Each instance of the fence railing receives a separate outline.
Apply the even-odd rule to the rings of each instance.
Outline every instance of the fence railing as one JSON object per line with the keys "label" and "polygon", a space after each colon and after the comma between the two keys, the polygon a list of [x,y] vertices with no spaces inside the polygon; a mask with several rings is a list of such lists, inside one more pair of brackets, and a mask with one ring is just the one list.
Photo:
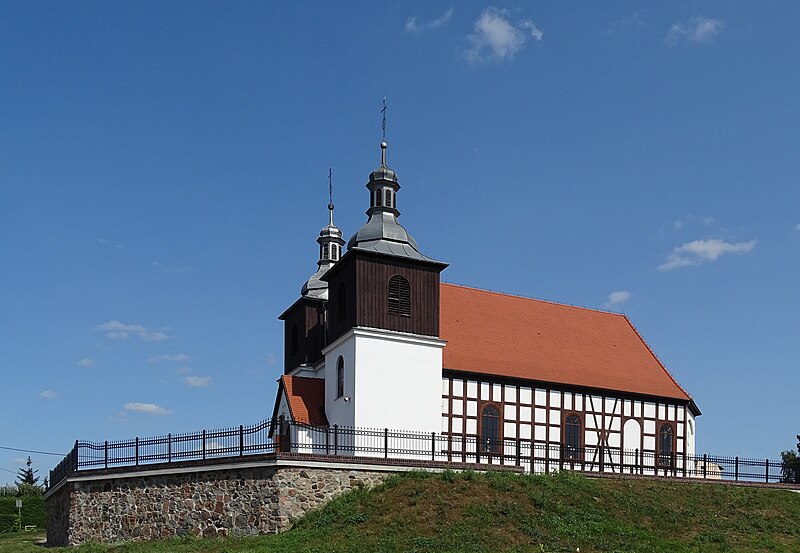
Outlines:
{"label": "fence railing", "polygon": [[238,457],[279,452],[289,452],[321,456],[343,457],[352,456],[401,460],[469,463],[521,467],[527,472],[548,472],[556,470],[576,470],[608,473],[680,477],[773,483],[778,482],[800,483],[800,461],[791,466],[776,460],[631,450],[600,445],[576,448],[557,443],[523,439],[486,439],[476,434],[423,433],[382,429],[347,427],[335,425],[322,427],[300,424],[280,418],[261,422],[255,425],[129,440],[97,442],[76,441],[74,447],[50,473],[47,487],[53,487],[73,473],[85,470]]}

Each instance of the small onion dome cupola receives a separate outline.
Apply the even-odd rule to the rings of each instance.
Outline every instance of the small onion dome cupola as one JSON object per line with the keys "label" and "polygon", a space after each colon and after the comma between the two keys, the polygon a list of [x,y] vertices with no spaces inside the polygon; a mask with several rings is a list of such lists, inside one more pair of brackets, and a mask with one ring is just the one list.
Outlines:
{"label": "small onion dome cupola", "polygon": [[435,261],[421,253],[415,239],[396,221],[400,213],[397,209],[396,199],[397,193],[400,188],[395,171],[388,167],[386,160],[387,143],[383,140],[380,145],[381,149],[381,165],[370,173],[369,181],[366,185],[370,193],[370,207],[366,212],[369,220],[348,240],[347,250],[360,250],[425,261]]}
{"label": "small onion dome cupola", "polygon": [[319,260],[317,261],[318,269],[301,288],[301,293],[302,297],[316,298],[324,300],[328,300],[328,283],[320,279],[342,256],[342,248],[345,243],[342,231],[334,225],[333,218],[333,213],[334,207],[333,203],[328,203],[329,215],[329,223],[321,229],[317,242],[320,246]]}

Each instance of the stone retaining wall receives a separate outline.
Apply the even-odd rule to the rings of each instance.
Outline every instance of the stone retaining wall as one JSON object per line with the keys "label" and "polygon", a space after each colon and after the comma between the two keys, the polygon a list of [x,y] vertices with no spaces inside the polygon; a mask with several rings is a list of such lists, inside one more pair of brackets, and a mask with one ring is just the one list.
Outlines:
{"label": "stone retaining wall", "polygon": [[432,470],[505,470],[521,472],[521,467],[434,461],[304,455],[288,453],[275,453],[259,456],[215,459],[77,471],[46,491],[48,546],[78,545],[88,542],[104,542],[166,538],[184,536],[252,535],[278,532],[289,528],[302,515],[346,491],[358,486],[373,487],[389,474],[413,469]]}
{"label": "stone retaining wall", "polygon": [[357,486],[372,487],[384,478],[387,472],[367,470],[265,466],[252,468],[237,468],[199,472],[120,477],[110,476],[103,479],[68,481],[47,498],[49,545],[77,545],[91,541],[102,542],[167,538],[187,535],[204,536],[265,534],[290,528],[294,521],[310,509],[316,508],[345,491]]}

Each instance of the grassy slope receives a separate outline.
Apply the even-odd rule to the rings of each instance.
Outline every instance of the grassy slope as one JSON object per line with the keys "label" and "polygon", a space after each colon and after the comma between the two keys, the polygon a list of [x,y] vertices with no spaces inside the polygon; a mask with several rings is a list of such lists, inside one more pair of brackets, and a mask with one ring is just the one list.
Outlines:
{"label": "grassy slope", "polygon": [[[291,531],[278,536],[221,540],[184,540],[116,545],[98,545],[69,549],[75,553],[202,553],[421,551],[521,551],[574,552],[578,546],[581,552],[782,551],[800,551],[800,495],[781,490],[768,490],[701,484],[616,480],[593,480],[567,473],[555,476],[481,475],[471,473],[434,475],[415,473],[393,478],[376,491],[355,490],[305,518]],[[10,542],[14,539],[30,539],[30,535],[0,538],[0,553],[28,553],[42,550],[31,543]]]}

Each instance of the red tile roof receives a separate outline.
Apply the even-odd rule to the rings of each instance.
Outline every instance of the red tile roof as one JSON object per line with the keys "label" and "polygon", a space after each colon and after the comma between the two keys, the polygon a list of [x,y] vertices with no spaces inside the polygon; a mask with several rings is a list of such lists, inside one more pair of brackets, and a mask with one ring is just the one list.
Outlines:
{"label": "red tile roof", "polygon": [[281,387],[285,390],[291,414],[292,420],[299,423],[325,427],[328,423],[324,412],[325,396],[325,388],[324,379],[284,375],[280,378],[279,395]]}
{"label": "red tile roof", "polygon": [[443,365],[446,369],[600,389],[686,400],[692,400],[664,367],[624,315],[571,306],[442,283],[440,337],[448,342],[443,351]]}

